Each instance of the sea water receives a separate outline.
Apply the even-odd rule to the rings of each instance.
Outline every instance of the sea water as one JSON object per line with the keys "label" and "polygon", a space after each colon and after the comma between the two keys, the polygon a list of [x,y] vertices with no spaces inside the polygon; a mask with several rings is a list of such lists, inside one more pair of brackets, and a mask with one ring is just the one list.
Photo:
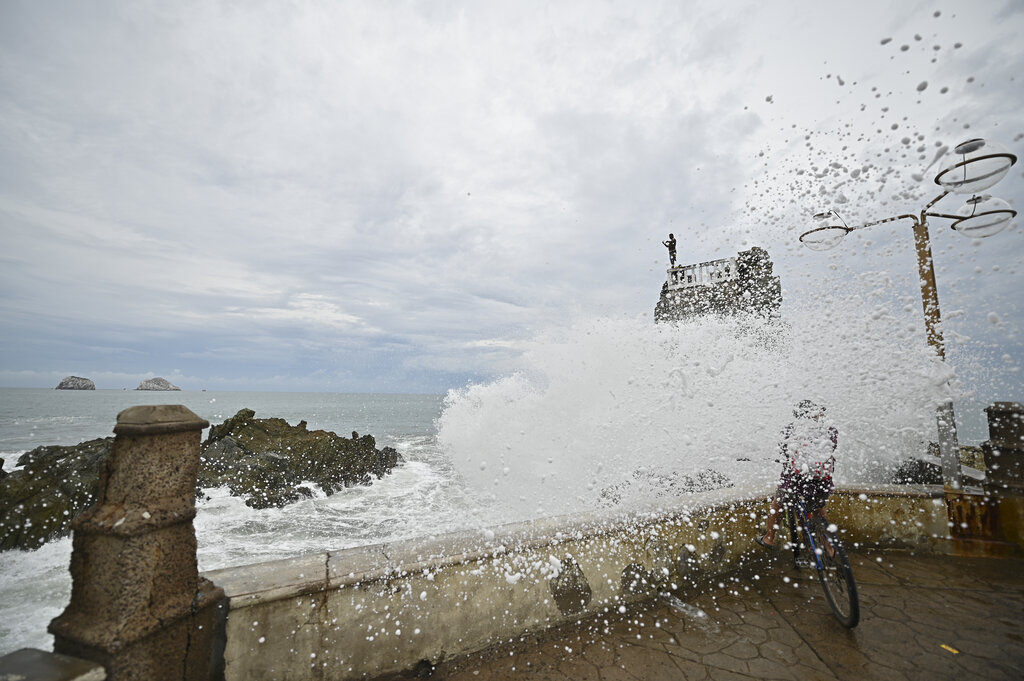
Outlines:
{"label": "sea water", "polygon": [[[110,435],[119,410],[138,404],[180,403],[214,424],[247,407],[259,417],[278,417],[347,435],[355,430],[399,451],[406,461],[382,480],[275,509],[254,510],[222,489],[206,490],[195,521],[201,570],[460,530],[481,532],[504,522],[610,507],[625,510],[636,504],[681,508],[689,504],[686,491],[669,490],[661,483],[674,473],[720,472],[734,484],[773,482],[778,435],[797,401],[810,398],[828,407],[828,419],[840,430],[836,478],[841,483],[882,481],[900,459],[919,454],[935,435],[935,406],[944,399],[958,396],[950,369],[935,359],[912,322],[893,311],[882,290],[791,312],[784,321],[705,318],[677,325],[654,325],[648,318],[579,319],[525,343],[520,370],[491,382],[457,388],[444,395],[301,394],[295,393],[84,391],[0,389],[0,454],[11,471],[19,454],[40,445],[69,444]],[[0,655],[23,646],[51,647],[45,625],[68,604],[70,539],[61,539],[32,552],[0,552]],[[961,428],[961,441],[985,439],[981,427]],[[842,325],[822,323],[837,316],[856,321]],[[617,485],[614,501],[606,493]]]}

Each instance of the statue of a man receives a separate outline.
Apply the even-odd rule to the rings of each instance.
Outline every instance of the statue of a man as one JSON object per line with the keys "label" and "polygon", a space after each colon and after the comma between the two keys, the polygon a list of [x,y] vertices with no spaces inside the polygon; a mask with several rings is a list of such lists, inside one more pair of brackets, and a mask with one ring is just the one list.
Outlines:
{"label": "statue of a man", "polygon": [[661,242],[668,248],[670,262],[671,266],[674,266],[676,262],[676,240],[673,233],[669,233],[669,240]]}

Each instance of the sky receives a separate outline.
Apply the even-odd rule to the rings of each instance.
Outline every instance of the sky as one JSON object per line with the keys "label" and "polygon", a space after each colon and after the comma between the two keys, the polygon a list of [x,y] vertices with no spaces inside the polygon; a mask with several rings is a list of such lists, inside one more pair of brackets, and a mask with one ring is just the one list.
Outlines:
{"label": "sky", "polygon": [[[851,225],[920,209],[936,192],[937,152],[971,137],[983,137],[1024,158],[1024,4],[1017,1],[861,3],[667,2],[101,2],[4,0],[0,5],[0,378],[2,386],[53,387],[66,375],[88,376],[101,388],[128,388],[159,375],[186,389],[436,393],[515,372],[525,343],[551,328],[598,316],[651,319],[668,263],[662,240],[675,233],[682,263],[727,257],[755,245],[768,249],[784,287],[784,314],[814,298],[855,294],[865,272],[899,281],[897,305],[921,309],[909,222],[854,231],[833,252],[812,252],[797,242],[815,212],[835,207]],[[934,219],[932,243],[950,358],[969,382],[984,374],[993,399],[1024,399],[1021,281],[1024,239],[1019,219],[989,240],[968,240]],[[1024,162],[990,191],[1018,208],[1024,203]],[[950,197],[937,207],[954,213],[966,197]]]}

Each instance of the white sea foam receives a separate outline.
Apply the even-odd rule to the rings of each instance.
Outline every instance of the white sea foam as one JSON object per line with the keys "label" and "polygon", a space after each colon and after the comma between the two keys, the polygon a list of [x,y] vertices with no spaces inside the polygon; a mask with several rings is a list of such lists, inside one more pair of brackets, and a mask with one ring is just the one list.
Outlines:
{"label": "white sea foam", "polygon": [[[329,496],[310,483],[313,496],[282,508],[250,509],[241,498],[231,496],[228,488],[204,489],[204,498],[198,505],[196,524],[200,568],[204,570],[396,540],[460,529],[476,524],[469,509],[478,508],[458,483],[449,466],[421,460],[407,460],[388,475],[370,485],[347,488]],[[403,455],[410,459],[415,455],[406,448]]]}
{"label": "white sea foam", "polygon": [[0,655],[22,647],[33,647],[46,650],[52,648],[52,636],[45,631],[49,621],[61,613],[69,601],[71,588],[69,568],[72,542],[69,538],[49,542],[35,551],[7,551],[0,554],[0,583],[2,587],[0,602]]}
{"label": "white sea foam", "polygon": [[19,451],[3,452],[2,456],[0,456],[3,460],[2,470],[6,473],[10,473],[19,468],[17,461],[28,450],[17,450]]}

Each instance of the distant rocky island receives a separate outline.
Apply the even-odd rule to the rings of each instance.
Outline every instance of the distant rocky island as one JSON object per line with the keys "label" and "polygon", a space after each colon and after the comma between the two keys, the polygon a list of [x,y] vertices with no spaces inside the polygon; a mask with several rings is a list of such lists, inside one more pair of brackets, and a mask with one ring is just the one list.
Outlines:
{"label": "distant rocky island", "polygon": [[69,376],[61,380],[56,389],[59,390],[95,390],[96,388],[94,383],[91,379],[74,376]]}
{"label": "distant rocky island", "polygon": [[181,389],[160,376],[155,378],[147,379],[140,383],[136,390],[157,391],[180,391]]}
{"label": "distant rocky island", "polygon": [[[61,380],[56,390],[96,390],[95,384],[91,379],[75,376],[69,376]],[[135,390],[154,391],[181,391],[179,387],[174,385],[162,377],[156,377],[143,380]]]}

